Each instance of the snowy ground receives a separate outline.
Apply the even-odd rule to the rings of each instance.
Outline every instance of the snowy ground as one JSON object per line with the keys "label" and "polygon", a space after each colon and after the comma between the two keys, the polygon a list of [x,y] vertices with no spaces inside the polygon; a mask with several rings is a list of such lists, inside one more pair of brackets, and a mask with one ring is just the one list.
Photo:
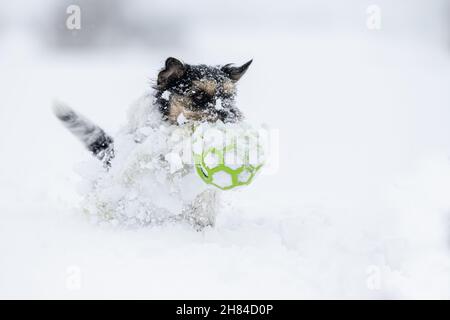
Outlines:
{"label": "snowy ground", "polygon": [[[0,74],[0,298],[397,298],[450,298],[450,111],[449,104],[450,58],[444,49],[362,32],[354,35],[271,30],[240,37],[232,29],[223,34],[210,30],[197,30],[189,47],[178,52],[139,50],[73,54],[48,52],[20,33],[4,36],[1,45]],[[240,83],[239,103],[249,119],[280,129],[280,165],[277,174],[262,176],[249,188],[227,196],[216,228],[198,232],[179,226],[156,227],[129,231],[92,226],[79,215],[75,165],[89,155],[52,116],[50,109],[52,98],[62,99],[113,133],[123,124],[127,106],[141,94],[169,54],[193,63],[241,63],[252,57],[255,62]]]}

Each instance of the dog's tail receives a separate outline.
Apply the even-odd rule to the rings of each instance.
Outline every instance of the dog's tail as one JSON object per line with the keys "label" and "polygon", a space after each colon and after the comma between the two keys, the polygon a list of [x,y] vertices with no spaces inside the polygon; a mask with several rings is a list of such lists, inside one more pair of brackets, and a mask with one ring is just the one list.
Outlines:
{"label": "dog's tail", "polygon": [[53,105],[53,111],[56,116],[65,126],[72,133],[84,144],[89,151],[93,153],[95,157],[102,161],[106,167],[110,167],[111,161],[114,157],[114,152],[113,139],[108,135],[98,126],[80,114],[77,113],[69,107],[64,104],[56,101]]}

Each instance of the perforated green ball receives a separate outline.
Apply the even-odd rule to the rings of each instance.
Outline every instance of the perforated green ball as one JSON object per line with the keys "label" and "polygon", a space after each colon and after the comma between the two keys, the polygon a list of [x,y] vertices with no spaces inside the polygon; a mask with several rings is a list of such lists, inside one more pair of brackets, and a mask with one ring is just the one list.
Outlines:
{"label": "perforated green ball", "polygon": [[[238,166],[232,167],[226,165],[225,156],[226,153],[234,150],[235,146],[233,145],[229,145],[221,149],[211,148],[205,150],[200,154],[194,154],[194,160],[196,171],[200,178],[206,183],[216,187],[222,190],[229,190],[240,186],[249,185],[253,180],[256,174],[263,164],[255,165],[249,164],[248,156],[244,159],[243,163]],[[215,157],[215,164],[211,165],[209,160]]]}

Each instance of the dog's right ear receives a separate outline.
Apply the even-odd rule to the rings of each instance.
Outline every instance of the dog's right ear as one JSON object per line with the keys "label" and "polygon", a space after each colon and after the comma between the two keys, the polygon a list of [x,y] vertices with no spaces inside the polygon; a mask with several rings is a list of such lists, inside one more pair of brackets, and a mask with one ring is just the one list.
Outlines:
{"label": "dog's right ear", "polygon": [[182,62],[175,58],[171,57],[167,58],[167,59],[165,63],[165,67],[159,72],[157,80],[157,85],[160,87],[166,87],[171,83],[176,80],[182,77],[186,69],[185,65]]}

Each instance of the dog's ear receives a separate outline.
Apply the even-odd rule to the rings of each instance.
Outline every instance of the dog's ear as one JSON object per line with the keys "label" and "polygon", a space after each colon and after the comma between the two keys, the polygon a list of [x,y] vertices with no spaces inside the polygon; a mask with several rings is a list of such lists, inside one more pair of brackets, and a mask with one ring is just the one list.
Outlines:
{"label": "dog's ear", "polygon": [[245,73],[252,62],[254,60],[251,60],[239,67],[233,66],[233,64],[228,64],[222,67],[221,70],[227,74],[229,78],[235,81],[238,81]]}
{"label": "dog's ear", "polygon": [[185,65],[182,62],[175,58],[171,57],[170,57],[166,59],[165,63],[165,67],[159,72],[157,80],[157,85],[161,87],[165,87],[172,82],[182,77],[186,69]]}

